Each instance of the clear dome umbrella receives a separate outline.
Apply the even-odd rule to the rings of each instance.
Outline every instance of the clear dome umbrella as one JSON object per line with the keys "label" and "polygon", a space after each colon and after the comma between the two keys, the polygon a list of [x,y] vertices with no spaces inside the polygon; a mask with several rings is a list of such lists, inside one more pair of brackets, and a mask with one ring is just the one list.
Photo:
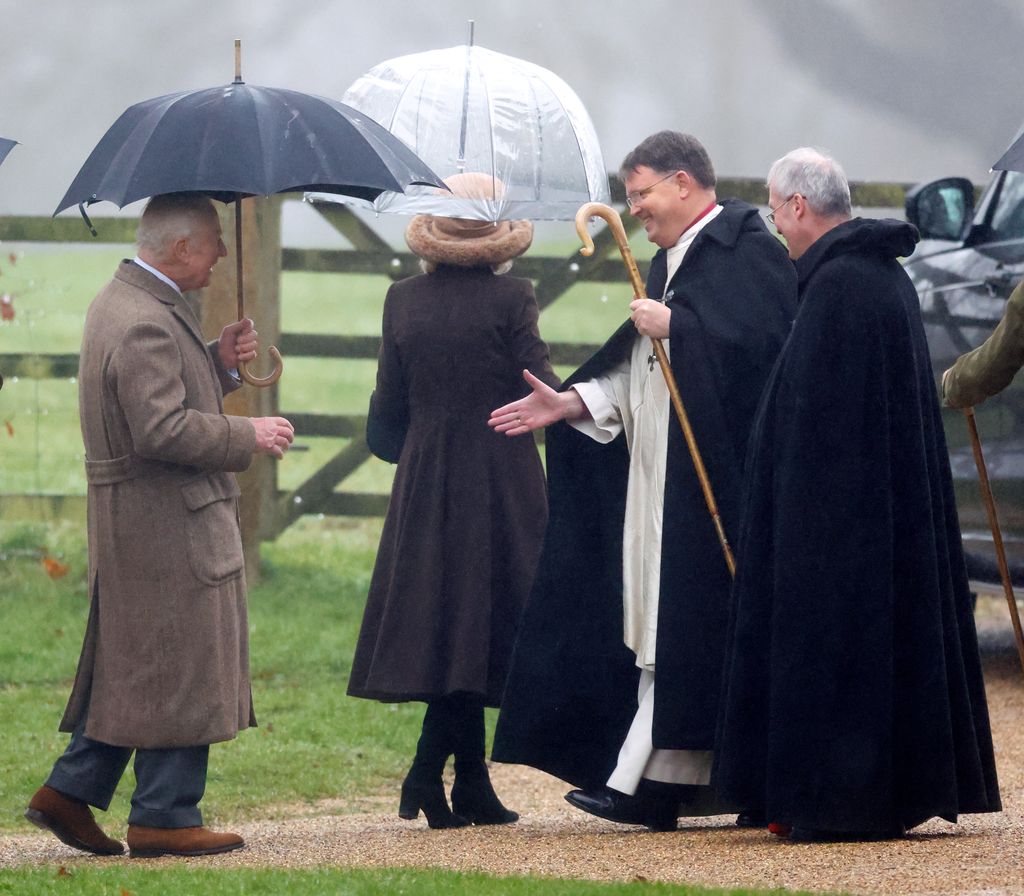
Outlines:
{"label": "clear dome umbrella", "polygon": [[403,56],[379,63],[350,86],[341,100],[378,122],[405,143],[442,178],[462,172],[479,172],[493,176],[500,183],[493,196],[477,199],[459,197],[427,187],[407,187],[405,193],[387,192],[370,202],[358,198],[307,194],[308,199],[336,201],[388,213],[440,215],[481,220],[572,220],[582,203],[609,201],[608,180],[595,130],[581,100],[561,78],[537,65],[471,44],[467,45]]}

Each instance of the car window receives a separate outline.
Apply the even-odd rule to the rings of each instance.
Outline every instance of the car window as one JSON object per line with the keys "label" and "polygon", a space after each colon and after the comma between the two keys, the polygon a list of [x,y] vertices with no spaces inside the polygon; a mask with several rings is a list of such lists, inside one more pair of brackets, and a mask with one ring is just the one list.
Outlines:
{"label": "car window", "polygon": [[1024,238],[1024,172],[1008,172],[1003,180],[997,205],[991,220],[991,241],[1000,241]]}
{"label": "car window", "polygon": [[963,195],[958,185],[951,184],[924,191],[917,200],[917,223],[928,238],[956,241],[961,238],[967,212],[964,203]]}

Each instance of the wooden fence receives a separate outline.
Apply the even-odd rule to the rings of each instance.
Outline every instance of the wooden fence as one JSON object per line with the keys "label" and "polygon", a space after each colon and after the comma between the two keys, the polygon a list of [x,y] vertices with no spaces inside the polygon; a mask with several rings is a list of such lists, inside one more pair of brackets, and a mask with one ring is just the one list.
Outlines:
{"label": "wooden fence", "polygon": [[[245,259],[246,313],[260,321],[261,344],[276,344],[287,358],[375,359],[379,343],[377,336],[331,335],[280,331],[280,279],[284,270],[384,275],[395,281],[418,272],[418,259],[407,251],[397,251],[369,225],[343,205],[316,202],[316,209],[352,245],[352,249],[316,250],[281,247],[281,196],[245,201],[243,242]],[[259,456],[248,471],[241,475],[243,531],[250,578],[258,579],[259,542],[273,539],[304,514],[371,516],[384,514],[389,496],[346,491],[344,482],[371,457],[365,443],[365,415],[301,413],[278,407],[278,390],[244,388],[226,399],[227,412],[255,416],[278,414],[288,417],[303,436],[329,436],[347,440],[344,446],[295,489],[279,490],[274,462]],[[579,282],[623,282],[624,272],[615,244],[605,227],[596,236],[593,256],[543,257],[533,254],[516,261],[516,275],[532,278],[542,310]],[[76,218],[0,217],[0,242],[83,242],[83,223]],[[0,373],[43,378],[75,377],[78,359],[75,354],[33,355],[0,352]],[[234,319],[235,265],[220,265],[203,297],[204,330],[216,330],[216,321]],[[0,511],[51,517],[56,513],[81,512],[81,496],[0,495]],[[907,184],[853,184],[855,207],[902,209]],[[763,205],[766,196],[763,182],[756,180],[721,180],[717,192]],[[595,344],[551,342],[552,363],[576,367],[594,352]],[[133,243],[137,220],[124,218],[105,219],[97,242]],[[221,210],[224,233],[234,232],[233,206]],[[613,202],[621,211],[624,198],[621,182],[613,178]],[[638,220],[624,214],[624,224],[629,235],[637,229]]]}

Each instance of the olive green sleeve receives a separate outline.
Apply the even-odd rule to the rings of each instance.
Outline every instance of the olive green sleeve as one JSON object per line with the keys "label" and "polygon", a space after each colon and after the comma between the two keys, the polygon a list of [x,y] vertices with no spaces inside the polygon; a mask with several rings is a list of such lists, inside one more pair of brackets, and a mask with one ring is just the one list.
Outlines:
{"label": "olive green sleeve", "polygon": [[949,407],[962,408],[976,405],[1005,388],[1024,363],[1024,281],[1013,290],[1007,302],[1003,317],[987,340],[975,349],[961,356],[943,376],[942,385],[943,399]]}

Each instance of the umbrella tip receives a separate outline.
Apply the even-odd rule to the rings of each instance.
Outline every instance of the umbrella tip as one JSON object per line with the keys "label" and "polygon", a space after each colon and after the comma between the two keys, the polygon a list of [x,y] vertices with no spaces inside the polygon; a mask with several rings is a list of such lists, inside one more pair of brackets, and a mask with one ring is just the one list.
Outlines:
{"label": "umbrella tip", "polygon": [[468,44],[471,48],[474,44],[474,35],[475,23],[473,19],[469,19],[468,22],[469,33]]}
{"label": "umbrella tip", "polygon": [[234,60],[235,66],[234,83],[243,83],[241,77],[241,39],[234,39]]}

